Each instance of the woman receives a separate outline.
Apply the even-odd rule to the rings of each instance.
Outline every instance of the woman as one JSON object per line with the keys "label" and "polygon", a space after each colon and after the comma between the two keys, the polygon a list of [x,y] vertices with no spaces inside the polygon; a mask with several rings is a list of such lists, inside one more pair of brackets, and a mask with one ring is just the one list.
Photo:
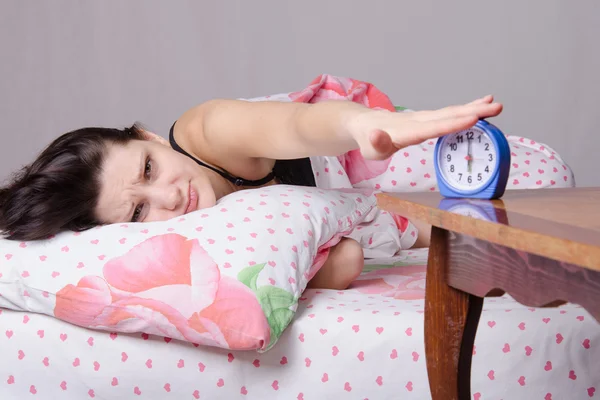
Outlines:
{"label": "woman", "polygon": [[[217,200],[238,190],[282,183],[315,186],[308,156],[336,156],[358,148],[367,159],[385,159],[401,148],[473,126],[481,118],[497,116],[502,111],[502,105],[493,101],[490,95],[471,103],[432,111],[401,113],[370,109],[352,101],[327,101],[314,104],[275,102],[250,102],[238,100],[212,100],[186,111],[171,129],[170,142],[135,125],[127,129],[85,128],[64,134],[49,145],[33,163],[23,169],[8,186],[0,190],[0,230],[15,240],[38,240],[66,229],[80,231],[100,224],[161,221],[214,205]],[[362,271],[363,255],[360,245],[351,239],[344,239],[331,251],[327,262],[310,284],[314,287],[344,288]],[[416,245],[428,246],[427,237]]]}

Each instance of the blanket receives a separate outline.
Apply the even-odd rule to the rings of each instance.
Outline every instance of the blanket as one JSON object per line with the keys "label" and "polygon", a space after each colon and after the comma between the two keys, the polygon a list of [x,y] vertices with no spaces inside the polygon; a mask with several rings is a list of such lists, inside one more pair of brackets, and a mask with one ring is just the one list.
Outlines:
{"label": "blanket", "polygon": [[[306,87],[298,91],[242,100],[255,101],[273,101],[313,103],[336,100],[356,102],[372,109],[386,110],[391,112],[404,111],[404,107],[396,107],[388,96],[371,83],[355,79],[324,74],[317,77]],[[337,157],[314,156],[310,158],[317,188],[336,189],[369,188],[379,192],[382,186],[378,184],[366,185],[358,185],[380,175],[387,170],[393,157],[383,160],[369,160],[362,157],[360,150],[356,149]],[[346,236],[357,240],[362,246],[366,258],[382,258],[394,256],[401,250],[411,248],[417,240],[418,230],[409,220],[401,216],[382,211],[372,220],[365,223]]]}

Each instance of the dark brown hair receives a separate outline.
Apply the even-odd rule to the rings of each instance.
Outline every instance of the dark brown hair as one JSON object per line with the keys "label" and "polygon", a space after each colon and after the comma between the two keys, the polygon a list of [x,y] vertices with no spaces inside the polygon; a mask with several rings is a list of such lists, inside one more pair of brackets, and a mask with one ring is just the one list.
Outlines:
{"label": "dark brown hair", "polygon": [[132,140],[143,140],[143,130],[135,124],[129,128],[118,129],[91,127],[79,129],[62,135],[45,148],[34,162],[15,174],[10,184],[0,189],[0,233],[13,240],[34,240],[43,239],[65,230],[82,231],[100,224],[95,215],[100,186],[99,177],[102,170],[108,143],[124,144]]}

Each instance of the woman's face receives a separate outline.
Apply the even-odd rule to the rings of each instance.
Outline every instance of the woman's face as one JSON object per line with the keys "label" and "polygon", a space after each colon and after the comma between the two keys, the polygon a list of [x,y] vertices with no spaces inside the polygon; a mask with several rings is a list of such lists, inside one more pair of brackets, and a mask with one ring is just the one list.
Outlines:
{"label": "woman's face", "polygon": [[213,206],[216,202],[215,193],[205,169],[198,165],[190,158],[175,151],[171,148],[151,140],[132,140],[125,145],[109,144],[100,178],[101,185],[96,214],[101,223],[141,222],[164,221],[196,210]]}

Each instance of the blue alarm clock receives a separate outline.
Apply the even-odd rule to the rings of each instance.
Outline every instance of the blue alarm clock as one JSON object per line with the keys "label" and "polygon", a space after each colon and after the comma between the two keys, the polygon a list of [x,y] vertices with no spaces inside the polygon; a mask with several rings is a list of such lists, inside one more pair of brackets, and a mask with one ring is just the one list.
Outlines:
{"label": "blue alarm clock", "polygon": [[484,120],[479,120],[473,127],[456,133],[449,134],[439,138],[435,147],[434,164],[439,190],[441,195],[448,198],[465,198],[496,199],[502,197],[507,184],[511,161],[511,156],[508,142],[504,134],[494,125]]}

